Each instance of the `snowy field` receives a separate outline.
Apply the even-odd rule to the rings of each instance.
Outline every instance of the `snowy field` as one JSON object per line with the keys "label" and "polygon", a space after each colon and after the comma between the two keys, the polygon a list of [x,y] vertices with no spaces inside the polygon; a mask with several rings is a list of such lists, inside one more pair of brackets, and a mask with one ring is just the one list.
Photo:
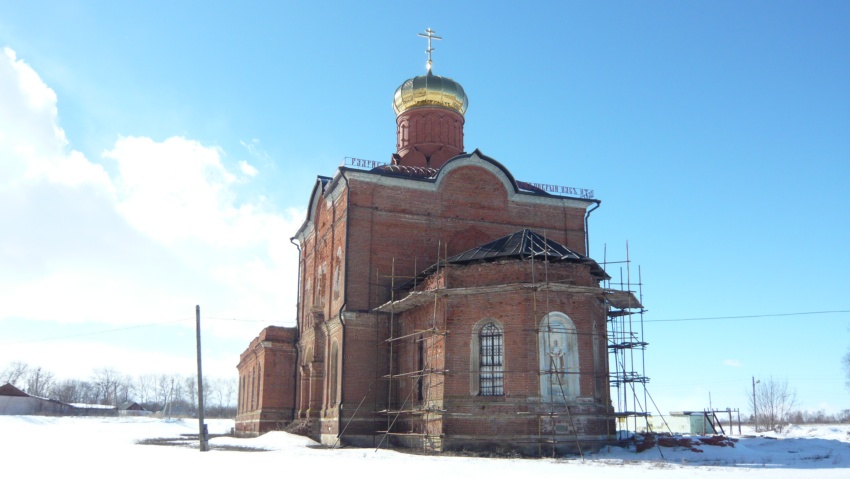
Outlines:
{"label": "snowy field", "polygon": [[[635,479],[685,477],[789,479],[807,477],[850,478],[850,425],[793,426],[786,432],[765,437],[738,437],[734,447],[696,446],[702,453],[679,447],[663,447],[664,460],[656,447],[638,454],[618,448],[607,449],[584,459],[495,459],[449,456],[427,456],[372,449],[322,449],[309,439],[276,431],[253,439],[219,437],[211,440],[212,451],[204,453],[197,451],[197,443],[182,447],[139,444],[146,439],[179,437],[183,434],[197,433],[197,421],[177,419],[11,416],[0,416],[0,455],[3,477],[82,477],[89,479],[198,477],[223,478],[264,471],[279,476],[315,469],[319,477],[342,476],[357,478],[393,471],[408,477],[464,478],[550,477],[609,478],[613,475]],[[209,420],[210,434],[225,433],[234,425],[232,420]]]}

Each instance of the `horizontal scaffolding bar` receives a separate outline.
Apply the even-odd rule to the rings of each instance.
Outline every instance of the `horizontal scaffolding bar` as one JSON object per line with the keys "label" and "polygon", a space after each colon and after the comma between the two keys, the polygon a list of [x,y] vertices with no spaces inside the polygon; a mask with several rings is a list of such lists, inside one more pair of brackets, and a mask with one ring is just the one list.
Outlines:
{"label": "horizontal scaffolding bar", "polygon": [[399,410],[394,410],[386,409],[377,412],[383,414],[388,414],[392,415],[399,414],[426,414],[430,413],[439,414],[445,413],[447,411],[445,409],[423,408],[413,408],[409,409]]}
{"label": "horizontal scaffolding bar", "polygon": [[649,344],[646,342],[625,342],[609,345],[607,348],[617,350],[624,349],[640,349],[645,348]]}
{"label": "horizontal scaffolding bar", "polygon": [[624,412],[617,412],[610,414],[615,418],[620,418],[641,417],[648,417],[652,415],[646,412],[628,411]]}
{"label": "horizontal scaffolding bar", "polygon": [[422,375],[427,374],[444,374],[448,372],[448,370],[432,369],[424,369],[422,370],[414,371],[403,373],[382,376],[383,379],[397,378],[410,377]]}
{"label": "horizontal scaffolding bar", "polygon": [[447,335],[449,331],[439,330],[435,328],[431,328],[431,329],[416,331],[412,333],[405,335],[397,337],[386,339],[385,342],[391,342],[427,333],[437,335]]}
{"label": "horizontal scaffolding bar", "polygon": [[608,383],[612,386],[618,386],[622,384],[628,384],[635,383],[646,384],[649,382],[649,378],[639,378],[637,379],[613,379]]}

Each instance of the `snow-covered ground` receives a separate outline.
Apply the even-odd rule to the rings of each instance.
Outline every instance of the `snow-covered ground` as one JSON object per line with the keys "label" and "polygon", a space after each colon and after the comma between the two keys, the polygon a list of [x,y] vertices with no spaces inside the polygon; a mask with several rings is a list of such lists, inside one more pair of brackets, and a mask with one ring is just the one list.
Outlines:
{"label": "snow-covered ground", "polygon": [[[685,477],[794,479],[803,477],[850,478],[850,425],[791,426],[786,432],[765,437],[738,437],[734,447],[697,446],[703,453],[680,447],[662,447],[663,460],[657,447],[638,454],[619,448],[608,448],[585,459],[495,459],[449,456],[428,456],[373,449],[322,449],[309,439],[276,431],[253,439],[221,437],[211,439],[212,451],[201,453],[196,447],[175,447],[138,444],[146,439],[179,437],[183,434],[197,433],[197,421],[180,419],[12,416],[0,416],[0,477],[83,477],[87,479],[201,477],[223,478],[265,472],[276,476],[314,469],[322,477],[364,477],[377,474],[398,474],[408,477],[485,477],[489,478],[543,476],[556,477],[610,478],[614,475],[637,479]],[[208,420],[209,432],[215,434],[229,431],[234,422],[226,420]],[[262,451],[236,450],[232,448],[248,448]]]}

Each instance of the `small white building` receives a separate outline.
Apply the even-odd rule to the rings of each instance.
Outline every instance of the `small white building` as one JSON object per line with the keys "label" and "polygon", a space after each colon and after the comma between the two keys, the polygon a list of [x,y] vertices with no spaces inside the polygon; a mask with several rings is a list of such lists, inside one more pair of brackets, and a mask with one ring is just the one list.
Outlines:
{"label": "small white building", "polygon": [[[686,434],[693,435],[708,435],[719,434],[720,430],[715,423],[715,419],[711,413],[707,414],[702,411],[672,411],[668,415],[650,416],[647,419],[652,432],[661,433]],[[647,432],[646,423],[638,420],[638,432]]]}

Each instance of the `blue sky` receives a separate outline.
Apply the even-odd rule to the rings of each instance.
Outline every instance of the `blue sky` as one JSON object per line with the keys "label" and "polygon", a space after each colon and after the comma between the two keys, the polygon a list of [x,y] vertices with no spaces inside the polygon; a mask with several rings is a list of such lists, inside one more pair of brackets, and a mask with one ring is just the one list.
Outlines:
{"label": "blue sky", "polygon": [[[129,373],[192,372],[194,304],[200,304],[205,318],[205,370],[216,376],[234,375],[238,355],[264,324],[294,324],[297,250],[288,242],[302,220],[316,174],[331,175],[345,156],[387,161],[396,146],[391,96],[402,80],[424,72],[426,44],[417,34],[430,26],[445,40],[435,43],[434,72],[460,81],[470,98],[464,142],[505,164],[518,179],[594,189],[602,204],[590,219],[591,257],[624,260],[627,241],[634,270],[640,264],[646,307],[646,365],[650,391],[663,411],[708,407],[746,408],[751,377],[787,379],[804,409],[850,409],[841,358],[850,348],[850,219],[846,189],[850,169],[850,4],[843,2],[431,2],[427,4],[390,2],[26,2],[3,2],[0,33],[0,147],[0,365],[19,359],[69,377],[82,377],[105,365]],[[660,320],[739,316],[764,317],[691,321]]]}

